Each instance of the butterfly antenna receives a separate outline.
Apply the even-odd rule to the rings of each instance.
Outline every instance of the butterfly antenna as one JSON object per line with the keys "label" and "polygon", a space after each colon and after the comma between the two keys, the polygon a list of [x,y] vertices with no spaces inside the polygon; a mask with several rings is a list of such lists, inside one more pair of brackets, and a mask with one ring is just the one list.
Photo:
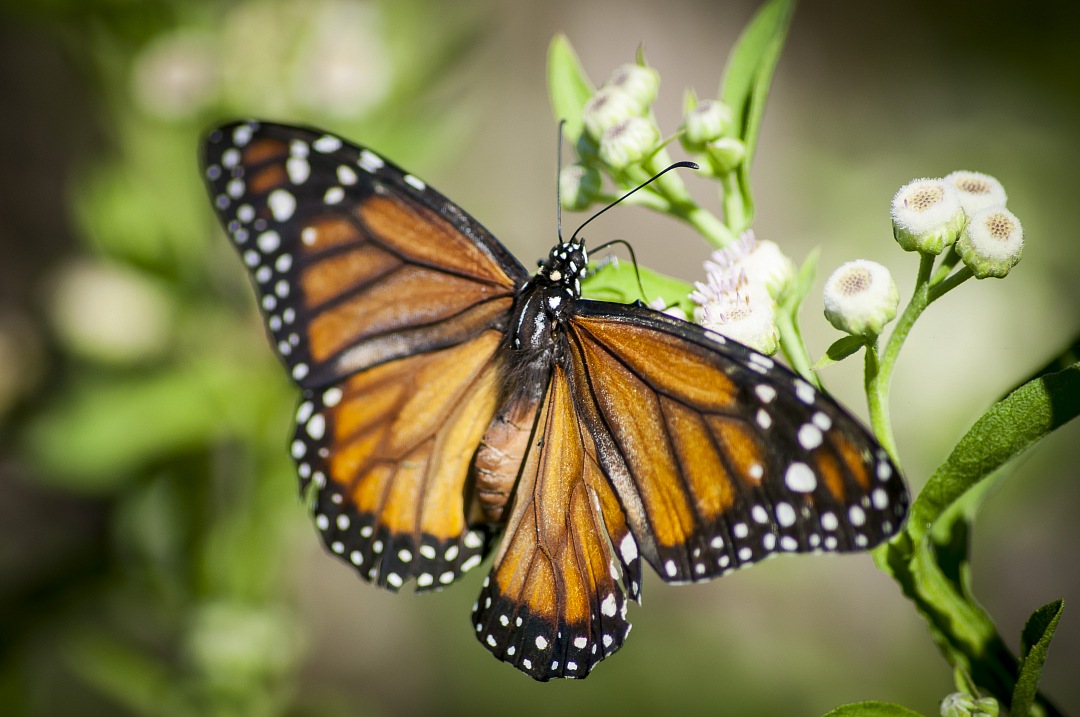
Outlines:
{"label": "butterfly antenna", "polygon": [[557,161],[556,184],[557,225],[557,234],[560,245],[562,242],[561,223],[562,217],[561,194],[561,182],[560,182],[562,166],[562,152],[561,154],[564,127],[566,120],[559,120],[557,134]]}
{"label": "butterfly antenna", "polygon": [[626,247],[630,255],[641,297],[648,304],[648,298],[644,290],[638,265],[633,247],[626,240],[620,239],[615,239],[604,243],[592,249],[592,252],[598,252],[606,248],[615,244],[621,244]]}
{"label": "butterfly antenna", "polygon": [[[572,242],[585,226],[608,210],[620,203],[633,194],[658,179],[666,173],[677,168],[685,168],[698,169],[699,165],[693,162],[687,161],[681,161],[672,164],[613,201],[581,224],[573,234],[570,240]],[[560,224],[561,222],[561,210],[560,212]]]}

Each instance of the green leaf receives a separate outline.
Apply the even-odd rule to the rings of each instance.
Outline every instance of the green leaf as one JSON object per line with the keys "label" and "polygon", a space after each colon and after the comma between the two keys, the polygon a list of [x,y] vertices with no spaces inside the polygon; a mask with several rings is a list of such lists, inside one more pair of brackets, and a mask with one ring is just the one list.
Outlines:
{"label": "green leaf", "polygon": [[[690,284],[643,267],[638,267],[638,273],[630,262],[609,261],[587,277],[582,283],[582,291],[585,298],[623,303],[631,303],[638,300],[649,302],[659,298],[663,299],[667,307],[677,306],[687,313],[687,317],[693,315],[694,304],[687,298],[693,288]],[[637,283],[640,272],[641,288]],[[643,298],[642,287],[645,293]]]}
{"label": "green leaf", "polygon": [[[761,8],[743,31],[731,52],[719,96],[732,110],[735,116],[738,135],[746,147],[746,158],[736,171],[743,202],[743,212],[747,227],[752,221],[754,212],[749,177],[750,168],[771,82],[792,18],[795,5],[794,0],[771,0]],[[731,226],[737,234],[746,227]]]}
{"label": "green leaf", "polygon": [[582,110],[587,101],[595,92],[595,87],[585,72],[568,38],[562,34],[557,34],[549,44],[547,69],[549,97],[556,121],[565,121],[564,137],[571,145],[575,145],[583,133]]}
{"label": "green leaf", "polygon": [[1080,362],[1062,371],[1046,375],[1027,383],[996,404],[982,416],[961,440],[947,459],[934,473],[912,506],[907,531],[917,545],[935,520],[967,491],[1000,470],[1011,460],[1058,428],[1077,417],[1080,412]]}
{"label": "green leaf", "polygon": [[817,370],[841,361],[857,352],[867,344],[864,336],[847,335],[839,339],[829,346],[825,353],[817,363],[812,367]]}
{"label": "green leaf", "polygon": [[1014,717],[1026,717],[1031,714],[1042,669],[1045,663],[1050,642],[1054,634],[1064,608],[1064,601],[1059,599],[1036,610],[1027,621],[1022,634],[1020,668],[1017,683],[1014,690],[1010,713]]}
{"label": "green leaf", "polygon": [[826,713],[823,717],[925,717],[921,714],[905,707],[891,703],[872,701],[853,703],[838,707]]}

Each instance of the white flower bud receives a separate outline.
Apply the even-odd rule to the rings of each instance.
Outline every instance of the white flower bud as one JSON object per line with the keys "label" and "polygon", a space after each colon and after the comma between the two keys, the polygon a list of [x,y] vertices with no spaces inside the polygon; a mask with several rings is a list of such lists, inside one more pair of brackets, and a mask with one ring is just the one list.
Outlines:
{"label": "white flower bud", "polygon": [[844,264],[831,274],[825,285],[823,298],[825,316],[834,327],[849,334],[872,336],[879,335],[886,324],[895,318],[899,300],[897,288],[889,270],[880,264],[866,260],[856,260]]}
{"label": "white flower bud", "polygon": [[742,141],[735,138],[725,137],[707,143],[705,149],[710,161],[711,168],[718,175],[727,174],[735,170],[745,160],[746,148]]}
{"label": "white flower bud", "polygon": [[718,100],[705,100],[700,102],[685,115],[681,138],[685,147],[690,151],[699,152],[706,143],[719,139],[730,131],[734,123],[733,113],[728,105]]}
{"label": "white flower bud", "polygon": [[605,86],[625,93],[636,101],[640,112],[643,112],[656,100],[660,79],[659,73],[653,68],[632,63],[621,65],[615,70]]}
{"label": "white flower bud", "polygon": [[957,189],[961,205],[969,218],[982,209],[1005,206],[1007,200],[1007,196],[1003,186],[996,178],[986,174],[969,171],[955,171],[945,177],[944,181],[953,185]]}
{"label": "white flower bud", "polygon": [[63,267],[57,274],[51,300],[51,317],[56,330],[65,343],[76,352],[103,362],[118,363],[132,363],[157,357],[167,350],[175,312],[168,295],[154,282],[134,271],[115,265],[101,262],[79,261]]}
{"label": "white flower bud", "polygon": [[652,122],[642,117],[629,117],[608,128],[601,136],[598,153],[600,159],[611,168],[620,170],[641,161],[653,151],[660,139],[658,130]]}
{"label": "white flower bud", "polygon": [[616,88],[608,87],[603,87],[587,101],[582,110],[582,119],[587,132],[594,140],[599,141],[607,130],[628,118],[638,116],[641,110],[638,100],[629,94]]}
{"label": "white flower bud", "polygon": [[953,244],[963,227],[965,218],[957,190],[952,184],[939,179],[920,179],[912,181],[900,188],[892,200],[891,212],[894,236],[901,247],[908,251],[918,251],[925,254],[940,254],[943,249]]}
{"label": "white flower bud", "polygon": [[1022,226],[1016,216],[1003,207],[992,207],[976,213],[971,218],[957,242],[956,249],[966,266],[970,268],[975,276],[980,279],[991,277],[1004,277],[1020,260],[1024,243]]}
{"label": "white flower bud", "polygon": [[212,36],[192,30],[180,30],[159,37],[151,42],[135,57],[132,93],[140,107],[156,117],[167,119],[183,119],[203,111],[216,97],[220,81],[218,69],[221,59],[217,56]]}
{"label": "white flower bud", "polygon": [[998,717],[1000,709],[999,705],[995,699],[990,697],[977,699],[965,693],[953,693],[943,699],[940,706],[940,717]]}
{"label": "white flower bud", "polygon": [[559,188],[560,200],[564,208],[571,211],[580,211],[585,209],[593,203],[599,194],[602,181],[598,170],[592,167],[581,164],[573,164],[562,168],[559,178]]}

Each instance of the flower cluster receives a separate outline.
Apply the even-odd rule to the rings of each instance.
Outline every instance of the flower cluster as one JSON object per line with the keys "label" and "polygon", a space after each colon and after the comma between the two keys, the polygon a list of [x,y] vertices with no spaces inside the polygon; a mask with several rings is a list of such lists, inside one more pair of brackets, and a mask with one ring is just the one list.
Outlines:
{"label": "flower cluster", "polygon": [[1023,243],[1023,231],[1019,220],[1005,207],[1007,196],[1001,183],[992,176],[972,171],[956,171],[941,179],[919,179],[903,185],[893,198],[891,213],[895,238],[905,250],[936,256],[951,246],[976,278],[1004,277],[1021,258]]}
{"label": "flower cluster", "polygon": [[736,136],[736,125],[731,107],[719,100],[700,100],[692,93],[688,93],[684,105],[684,119],[679,136],[682,146],[690,153],[698,156],[711,174],[718,177],[731,173],[744,161],[746,154],[745,144]]}
{"label": "flower cluster", "polygon": [[651,105],[655,101],[659,85],[659,74],[653,69],[640,62],[620,66],[586,104],[583,109],[582,118],[587,135],[596,143],[598,157],[610,169],[620,171],[641,162],[658,148],[660,137],[659,129],[651,116]]}
{"label": "flower cluster", "polygon": [[747,231],[736,242],[721,250],[716,250],[705,264],[706,282],[697,282],[689,298],[696,304],[694,320],[709,329],[745,344],[765,354],[774,354],[778,350],[780,337],[776,324],[777,301],[794,279],[795,267],[774,242],[756,240],[753,231]]}

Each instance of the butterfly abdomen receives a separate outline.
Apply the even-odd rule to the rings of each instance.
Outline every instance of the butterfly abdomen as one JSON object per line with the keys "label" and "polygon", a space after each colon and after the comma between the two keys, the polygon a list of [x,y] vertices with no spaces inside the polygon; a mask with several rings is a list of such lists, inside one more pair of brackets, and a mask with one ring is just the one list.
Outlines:
{"label": "butterfly abdomen", "polygon": [[492,524],[504,523],[504,512],[511,498],[533,431],[538,401],[525,396],[511,398],[511,403],[499,411],[487,430],[478,449],[474,463],[476,499],[485,518]]}

